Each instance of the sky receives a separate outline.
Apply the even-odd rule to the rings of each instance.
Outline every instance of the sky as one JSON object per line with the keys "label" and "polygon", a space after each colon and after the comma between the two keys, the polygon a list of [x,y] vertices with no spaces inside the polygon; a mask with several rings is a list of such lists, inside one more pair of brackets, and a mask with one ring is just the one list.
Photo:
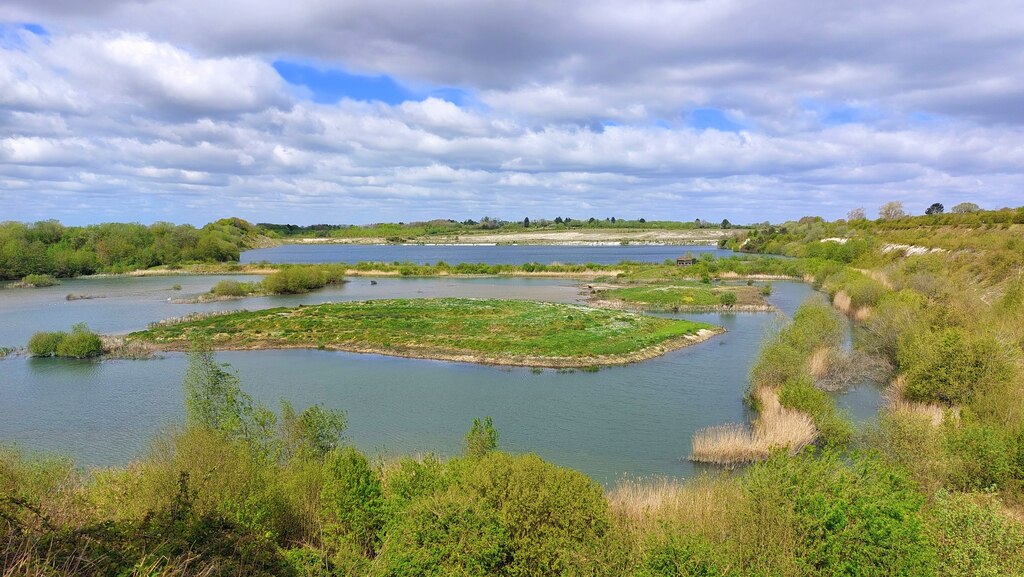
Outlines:
{"label": "sky", "polygon": [[913,214],[934,203],[974,202],[986,208],[1024,205],[1024,0],[974,2],[875,0],[496,1],[266,0],[5,0],[0,6],[0,221],[58,219],[69,224],[115,221],[202,223],[231,215],[258,222],[308,224],[491,218],[630,218],[774,223],[813,214],[835,219],[860,206],[871,216],[884,201],[899,200]]}

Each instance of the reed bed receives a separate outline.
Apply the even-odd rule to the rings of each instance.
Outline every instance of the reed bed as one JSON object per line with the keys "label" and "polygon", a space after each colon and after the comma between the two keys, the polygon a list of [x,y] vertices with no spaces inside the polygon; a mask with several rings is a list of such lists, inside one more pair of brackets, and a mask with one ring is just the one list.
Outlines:
{"label": "reed bed", "polygon": [[667,521],[687,527],[691,530],[709,536],[727,536],[727,523],[745,498],[741,484],[734,478],[703,476],[683,482],[664,478],[624,480],[606,493],[610,513],[620,526],[629,528],[640,534],[650,533]]}
{"label": "reed bed", "polygon": [[936,403],[929,403],[907,400],[903,395],[906,379],[905,375],[898,375],[886,389],[883,393],[883,397],[886,402],[886,408],[890,411],[905,416],[915,417],[926,421],[936,427],[941,426],[947,416],[953,419],[959,419],[959,408],[946,406]]}
{"label": "reed bed", "polygon": [[693,436],[690,460],[725,465],[734,465],[766,459],[774,450],[786,449],[790,454],[795,454],[816,440],[818,432],[811,415],[781,406],[777,393],[767,387],[759,387],[755,392],[755,397],[760,405],[759,416],[751,428],[734,424],[710,427],[699,431]]}

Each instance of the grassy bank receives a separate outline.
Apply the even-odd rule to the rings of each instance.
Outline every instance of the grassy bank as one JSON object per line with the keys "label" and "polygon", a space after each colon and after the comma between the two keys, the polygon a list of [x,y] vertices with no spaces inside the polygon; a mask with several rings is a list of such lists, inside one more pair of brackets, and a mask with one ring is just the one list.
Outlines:
{"label": "grassy bank", "polygon": [[603,306],[651,311],[675,312],[684,311],[770,311],[775,309],[764,298],[766,291],[761,287],[734,285],[711,286],[695,282],[684,284],[679,282],[671,284],[662,284],[628,287],[598,288],[590,296],[590,303],[599,306]]}
{"label": "grassy bank", "polygon": [[647,359],[706,338],[720,330],[710,325],[572,305],[508,300],[446,299],[409,299],[338,303],[227,314],[153,328],[130,335],[128,339],[150,342],[161,348],[184,350],[193,334],[207,335],[217,349],[316,348],[507,365],[551,367],[577,367],[619,364]]}

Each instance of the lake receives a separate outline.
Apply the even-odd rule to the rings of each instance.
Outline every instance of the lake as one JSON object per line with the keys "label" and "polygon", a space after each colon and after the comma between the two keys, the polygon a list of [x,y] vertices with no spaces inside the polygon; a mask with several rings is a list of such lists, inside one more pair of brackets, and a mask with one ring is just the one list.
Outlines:
{"label": "lake", "polygon": [[534,262],[545,264],[564,263],[616,264],[622,261],[651,262],[659,263],[667,259],[674,260],[688,252],[697,256],[709,254],[719,257],[736,255],[733,251],[710,246],[676,245],[604,245],[596,246],[508,245],[486,246],[464,245],[365,245],[343,244],[286,244],[275,247],[245,251],[241,256],[241,263],[254,263],[264,261],[276,263],[381,262],[411,262],[417,264],[433,264],[439,261],[449,263],[520,264]]}
{"label": "lake", "polygon": [[[456,453],[474,417],[492,416],[501,436],[500,447],[513,452],[534,452],[558,464],[582,470],[604,484],[626,476],[690,476],[698,469],[686,460],[693,431],[709,425],[743,421],[750,417],[742,402],[750,367],[763,339],[779,322],[775,314],[709,314],[677,315],[727,327],[727,334],[643,363],[588,372],[541,371],[316,350],[218,352],[217,358],[236,369],[245,390],[274,408],[283,397],[300,409],[314,403],[348,411],[347,439],[370,454]],[[183,418],[182,379],[188,362],[184,354],[168,353],[162,358],[148,361],[36,359],[20,356],[0,360],[0,439],[27,449],[66,453],[85,466],[122,465],[143,454],[155,434]],[[125,332],[142,328],[149,322],[194,311],[279,306],[340,300],[442,296],[495,297],[574,302],[582,298],[577,284],[568,280],[525,278],[379,278],[374,286],[365,278],[307,295],[185,305],[168,303],[168,298],[206,291],[222,277],[213,276],[78,278],[48,289],[0,289],[0,346],[22,345],[37,330],[66,330],[82,320],[100,332]],[[836,398],[858,420],[871,419],[879,403],[878,388],[868,383]],[[807,284],[776,281],[771,301],[788,314],[815,292]],[[104,298],[66,301],[68,292]]]}

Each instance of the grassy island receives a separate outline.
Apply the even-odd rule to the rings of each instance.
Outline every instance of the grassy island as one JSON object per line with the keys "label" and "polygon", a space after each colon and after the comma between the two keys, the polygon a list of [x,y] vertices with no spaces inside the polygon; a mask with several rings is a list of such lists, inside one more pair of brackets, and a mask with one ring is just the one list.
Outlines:
{"label": "grassy island", "polygon": [[600,287],[593,291],[590,302],[596,306],[637,310],[662,311],[771,311],[776,309],[763,298],[766,292],[765,287],[734,285],[711,286],[696,282],[677,282],[670,284],[658,284],[642,286],[608,287]]}
{"label": "grassy island", "polygon": [[442,298],[438,299],[406,299],[351,302],[238,312],[159,326],[130,335],[130,339],[145,341],[165,350],[186,350],[193,333],[209,336],[215,349],[317,348],[492,364],[545,367],[580,367],[621,364],[648,359],[707,338],[722,330],[711,325],[681,320],[673,320],[574,305],[512,300]]}

